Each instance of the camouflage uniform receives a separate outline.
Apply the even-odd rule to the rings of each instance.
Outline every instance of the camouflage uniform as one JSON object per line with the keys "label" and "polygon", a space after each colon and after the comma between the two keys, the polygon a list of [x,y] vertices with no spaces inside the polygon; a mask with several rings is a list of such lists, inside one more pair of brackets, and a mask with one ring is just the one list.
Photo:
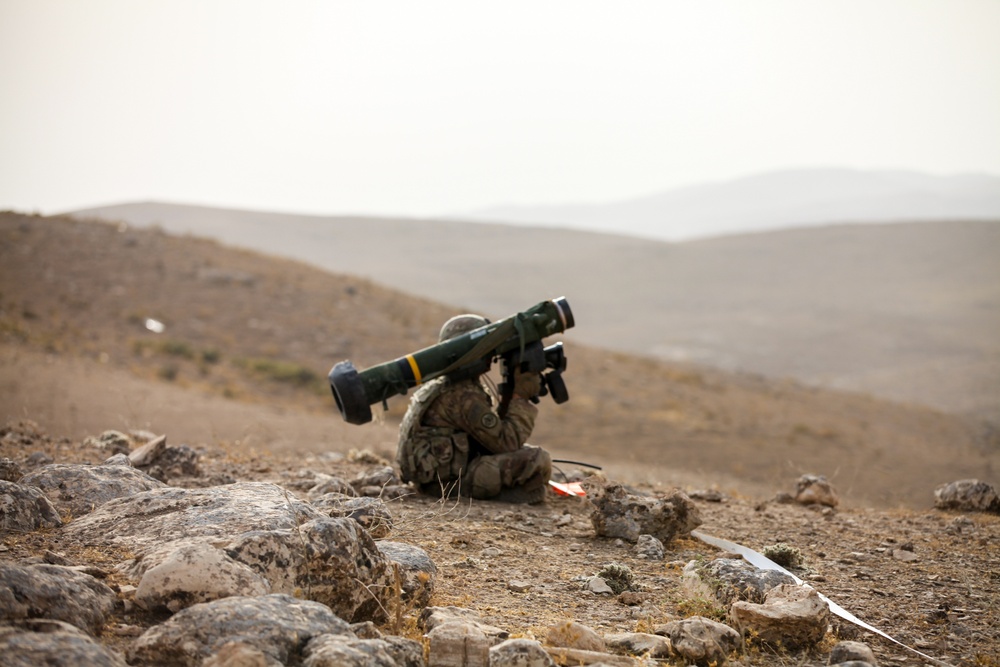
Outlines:
{"label": "camouflage uniform", "polygon": [[405,481],[413,481],[423,492],[438,495],[455,493],[479,499],[493,498],[518,502],[541,502],[544,498],[551,473],[551,458],[545,450],[524,443],[533,429],[537,409],[529,400],[516,395],[510,402],[506,416],[501,419],[498,415],[491,396],[475,377],[452,382],[445,378],[438,378],[419,388],[412,399],[401,426],[397,457]]}

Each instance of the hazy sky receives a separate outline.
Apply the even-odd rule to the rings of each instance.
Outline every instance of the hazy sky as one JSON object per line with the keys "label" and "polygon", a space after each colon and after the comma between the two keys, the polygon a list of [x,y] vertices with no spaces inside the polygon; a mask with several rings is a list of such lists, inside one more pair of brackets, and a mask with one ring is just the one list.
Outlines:
{"label": "hazy sky", "polygon": [[429,215],[494,205],[605,201],[774,169],[821,166],[912,169],[941,173],[976,171],[1000,174],[1000,0],[788,0],[445,2],[185,0],[0,0],[0,208],[49,213],[87,206],[148,199],[294,212]]}

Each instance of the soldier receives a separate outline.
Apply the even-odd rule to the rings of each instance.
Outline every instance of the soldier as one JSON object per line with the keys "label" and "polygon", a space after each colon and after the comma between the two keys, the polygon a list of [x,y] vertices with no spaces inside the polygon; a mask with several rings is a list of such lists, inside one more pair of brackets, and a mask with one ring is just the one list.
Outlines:
{"label": "soldier", "polygon": [[[455,380],[439,377],[420,387],[413,396],[401,424],[397,458],[404,481],[413,481],[421,492],[440,496],[461,495],[479,499],[495,499],[511,502],[538,503],[544,501],[552,468],[550,455],[541,448],[526,444],[534,425],[538,408],[529,400],[541,392],[541,379],[539,373],[516,373],[513,396],[504,417],[498,416],[496,393],[485,388],[481,375]],[[443,325],[438,339],[442,342],[489,324],[489,320],[477,315],[466,314],[453,317]]]}

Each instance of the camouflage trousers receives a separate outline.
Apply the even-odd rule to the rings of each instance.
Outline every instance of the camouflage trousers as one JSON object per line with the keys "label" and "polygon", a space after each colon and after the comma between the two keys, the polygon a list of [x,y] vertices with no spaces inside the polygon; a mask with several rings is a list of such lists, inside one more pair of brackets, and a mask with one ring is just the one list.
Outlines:
{"label": "camouflage trousers", "polygon": [[551,456],[542,448],[526,444],[516,451],[499,454],[477,456],[468,462],[460,477],[447,489],[439,481],[421,485],[421,491],[440,496],[442,491],[478,499],[502,498],[515,502],[538,502],[544,498],[552,468]]}

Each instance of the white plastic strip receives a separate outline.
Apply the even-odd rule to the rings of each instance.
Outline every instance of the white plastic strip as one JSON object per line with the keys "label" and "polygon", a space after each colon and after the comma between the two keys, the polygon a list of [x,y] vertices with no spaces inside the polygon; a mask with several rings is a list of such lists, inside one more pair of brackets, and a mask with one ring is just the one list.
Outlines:
{"label": "white plastic strip", "polygon": [[[793,578],[798,584],[812,587],[795,575],[762,554],[742,545],[695,530],[691,534],[691,536],[724,551],[740,555],[750,563],[758,568],[779,571]],[[818,595],[827,603],[831,611],[838,616],[869,631],[881,636],[928,661],[941,667],[953,667],[952,665],[918,651],[895,639],[886,633],[862,621],[822,594],[817,591]]]}

